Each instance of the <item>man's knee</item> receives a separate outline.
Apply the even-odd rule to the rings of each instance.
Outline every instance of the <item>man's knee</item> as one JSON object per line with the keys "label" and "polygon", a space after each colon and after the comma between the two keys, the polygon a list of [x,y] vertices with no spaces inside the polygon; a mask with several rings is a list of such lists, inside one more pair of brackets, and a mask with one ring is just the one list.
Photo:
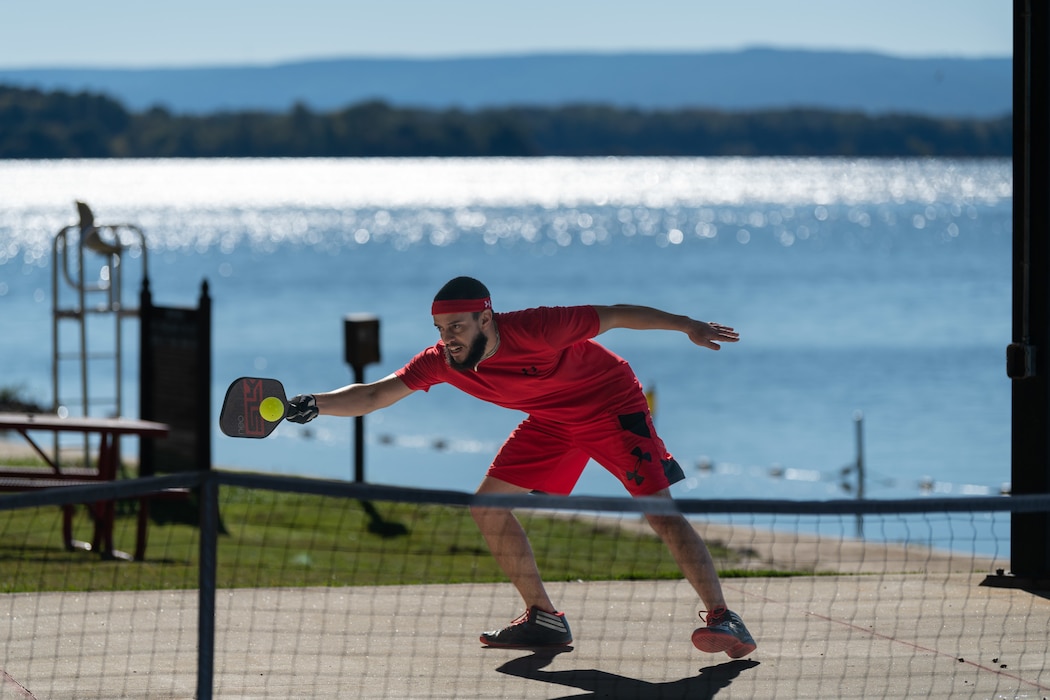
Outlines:
{"label": "man's knee", "polygon": [[673,538],[677,540],[691,535],[692,527],[683,515],[679,514],[673,514],[669,515],[646,513],[645,517],[654,531],[663,539]]}
{"label": "man's knee", "polygon": [[470,512],[476,524],[483,534],[502,534],[516,525],[517,521],[511,510],[507,509],[488,506],[470,506]]}
{"label": "man's knee", "polygon": [[476,523],[480,525],[483,522],[491,520],[493,517],[498,515],[500,509],[493,508],[488,506],[470,506],[469,510]]}

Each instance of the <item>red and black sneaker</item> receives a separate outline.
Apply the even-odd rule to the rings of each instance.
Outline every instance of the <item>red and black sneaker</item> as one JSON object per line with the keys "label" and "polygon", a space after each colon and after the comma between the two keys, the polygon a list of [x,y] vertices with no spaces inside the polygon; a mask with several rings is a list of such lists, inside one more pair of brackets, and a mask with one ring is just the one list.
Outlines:
{"label": "red and black sneaker", "polygon": [[701,651],[710,653],[725,652],[730,658],[737,659],[748,655],[755,651],[757,645],[739,616],[735,613],[724,608],[720,608],[708,613],[706,620],[706,627],[702,627],[695,630],[692,635],[692,641],[695,647]]}
{"label": "red and black sneaker", "polygon": [[571,644],[572,638],[568,623],[563,612],[550,613],[533,606],[529,610],[500,630],[481,633],[480,641],[487,646],[509,648],[528,648],[565,646]]}

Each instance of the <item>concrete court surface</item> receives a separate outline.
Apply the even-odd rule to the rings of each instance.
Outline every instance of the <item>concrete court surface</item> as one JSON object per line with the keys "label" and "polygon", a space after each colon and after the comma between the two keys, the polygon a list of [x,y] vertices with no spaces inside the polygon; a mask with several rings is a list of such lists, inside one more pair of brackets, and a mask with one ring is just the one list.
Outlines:
{"label": "concrete court surface", "polygon": [[[742,660],[696,652],[689,640],[697,619],[697,600],[686,582],[551,583],[551,594],[567,614],[576,640],[570,648],[552,653],[482,648],[477,633],[503,625],[520,612],[520,603],[509,584],[307,589],[246,589],[218,592],[214,698],[879,698],[1050,698],[1050,599],[1037,593],[982,585],[983,574],[892,574],[730,579],[723,582],[729,604],[740,612],[758,642],[757,652]],[[196,690],[197,592],[78,593],[0,595],[0,610],[8,620],[0,686],[1,700],[97,698],[193,698]]]}

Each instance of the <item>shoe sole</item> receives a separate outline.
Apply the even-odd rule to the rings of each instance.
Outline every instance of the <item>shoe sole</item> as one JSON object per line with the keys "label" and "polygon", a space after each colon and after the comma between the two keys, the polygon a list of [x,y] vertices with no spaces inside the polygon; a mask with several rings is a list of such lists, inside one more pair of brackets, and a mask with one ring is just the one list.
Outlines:
{"label": "shoe sole", "polygon": [[692,643],[698,650],[708,653],[725,652],[730,658],[735,659],[741,658],[750,654],[757,648],[757,644],[744,642],[729,634],[711,632],[705,628],[701,628],[694,631],[692,638]]}
{"label": "shoe sole", "polygon": [[571,639],[563,642],[528,644],[508,644],[486,639],[483,635],[479,639],[482,644],[486,646],[496,648],[519,649],[531,649],[554,648],[565,647],[573,644]]}

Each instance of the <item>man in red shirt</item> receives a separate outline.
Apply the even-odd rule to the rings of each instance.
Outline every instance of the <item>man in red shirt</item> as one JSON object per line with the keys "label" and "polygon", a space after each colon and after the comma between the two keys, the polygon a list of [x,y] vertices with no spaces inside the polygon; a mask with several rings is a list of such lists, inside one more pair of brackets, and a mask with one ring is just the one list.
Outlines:
{"label": "man in red shirt", "polygon": [[[679,330],[698,346],[719,350],[721,342],[737,342],[738,334],[731,328],[637,305],[549,307],[494,314],[488,289],[474,278],[458,277],[447,283],[435,297],[431,313],[441,341],[417,354],[401,370],[370,384],[353,384],[331,392],[296,396],[289,401],[288,420],[304,424],[318,415],[360,416],[390,405],[417,391],[426,391],[435,384],[448,383],[477,398],[528,414],[501,448],[476,492],[480,494],[520,494],[534,491],[565,496],[571,492],[589,459],[593,459],[618,478],[632,495],[670,498],[669,486],[685,476],[656,433],[642,387],[627,362],[591,339],[613,328]],[[567,620],[548,596],[526,534],[514,514],[508,509],[474,506],[471,512],[495,559],[522,596],[527,611],[503,629],[481,634],[482,644],[501,647],[561,647],[573,641]],[[728,611],[714,564],[703,540],[682,515],[646,514],[647,520],[666,545],[707,609],[706,625],[695,630],[691,639],[698,649],[739,658],[753,652],[757,645],[736,613]]]}

